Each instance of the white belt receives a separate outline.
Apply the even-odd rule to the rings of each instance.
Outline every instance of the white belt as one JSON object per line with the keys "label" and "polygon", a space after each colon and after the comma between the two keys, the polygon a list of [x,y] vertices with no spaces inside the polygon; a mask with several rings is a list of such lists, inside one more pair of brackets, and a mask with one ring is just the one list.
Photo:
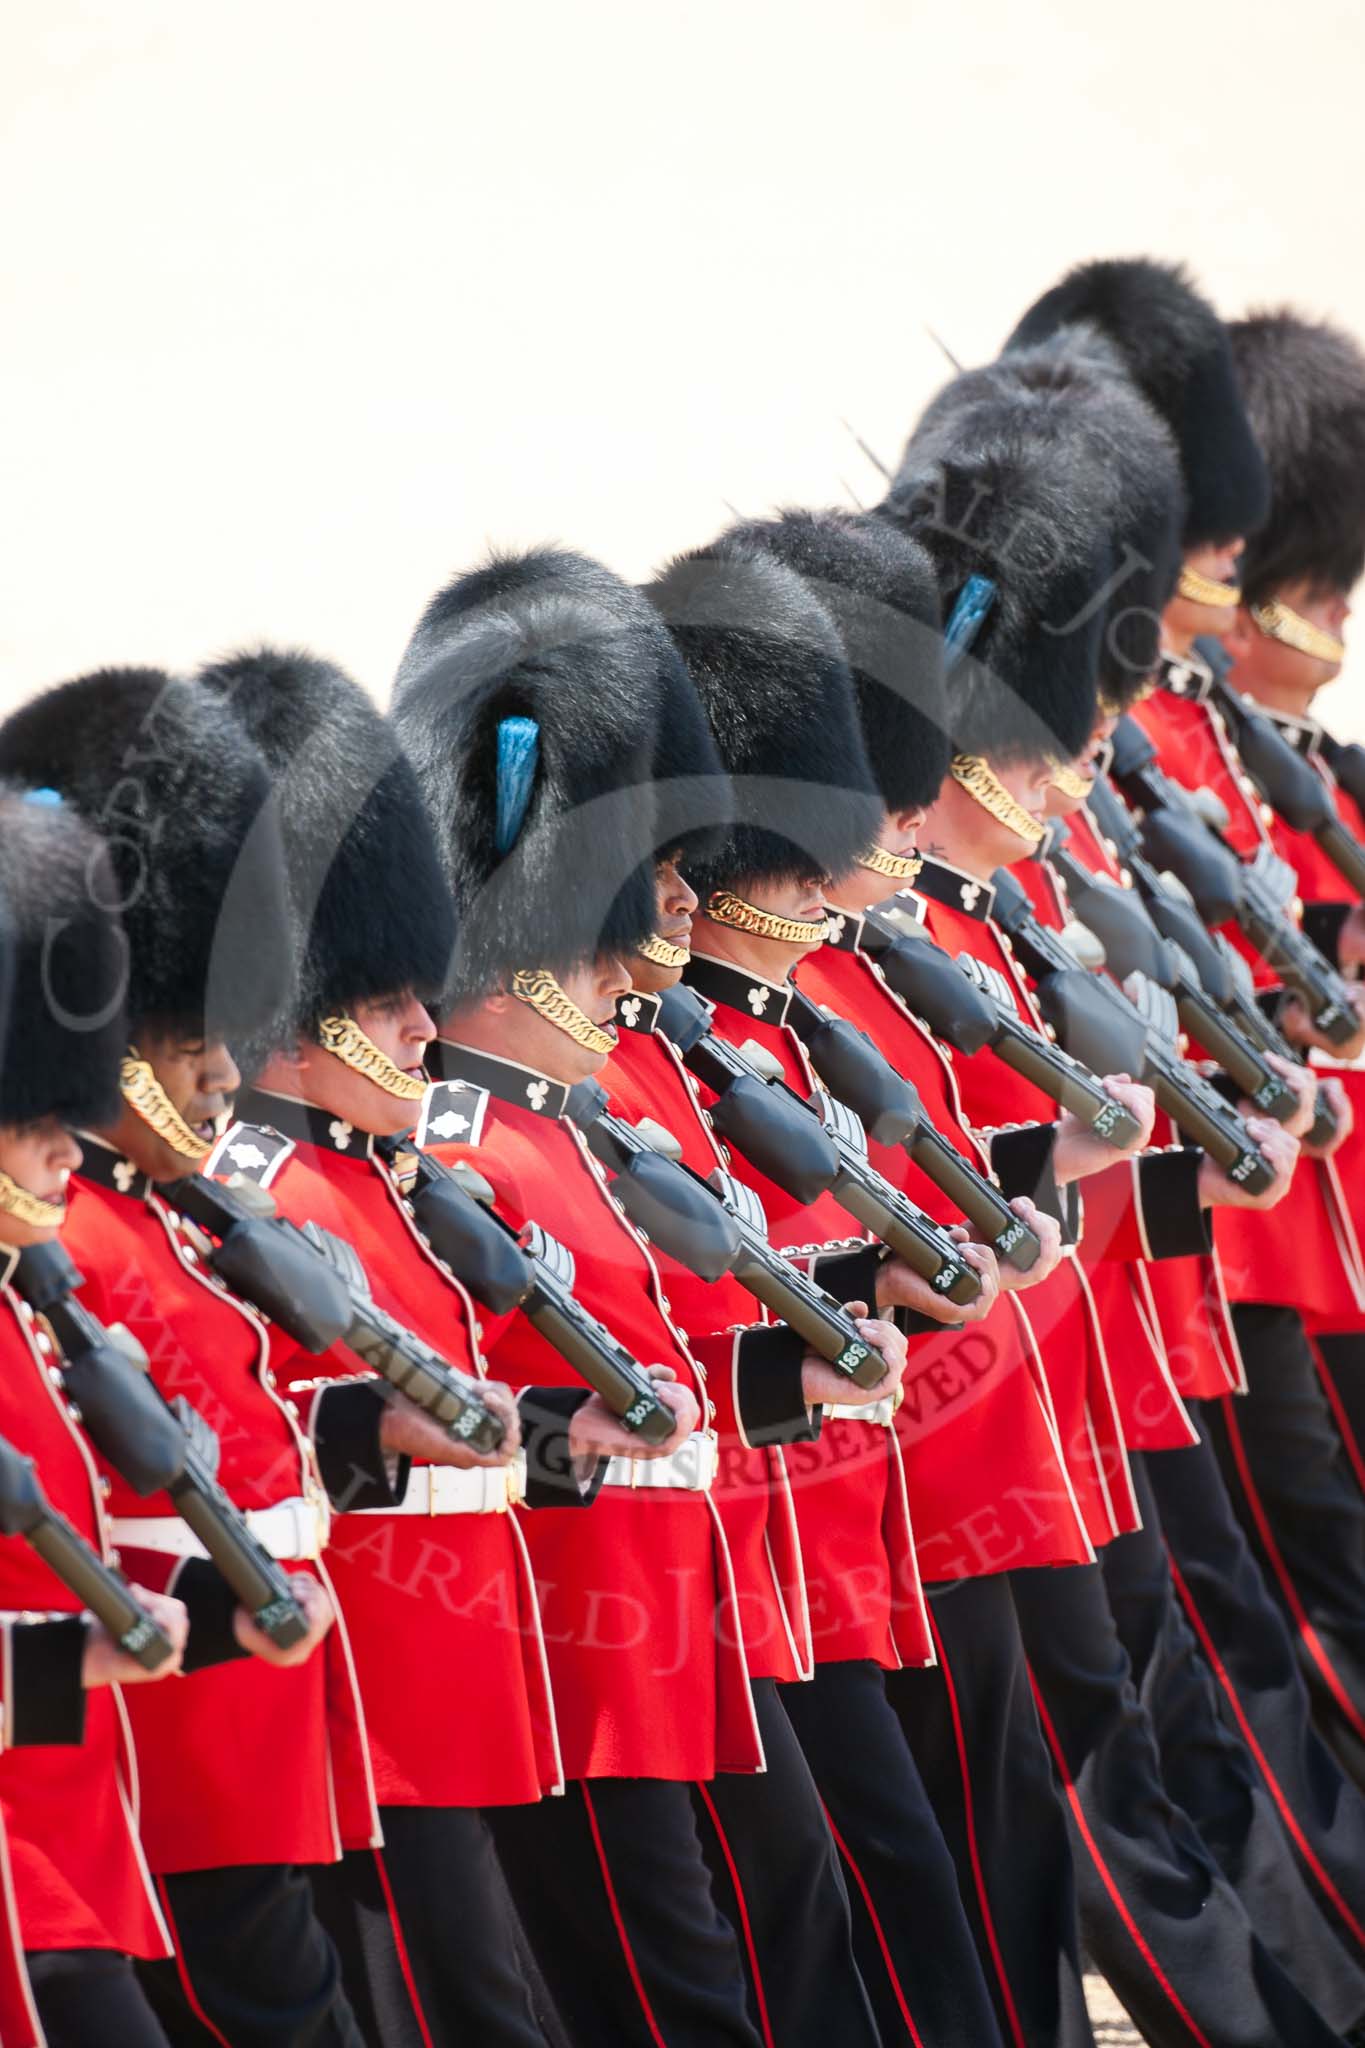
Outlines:
{"label": "white belt", "polygon": [[525,1459],[520,1453],[507,1466],[462,1468],[446,1466],[422,1466],[411,1469],[404,1498],[398,1505],[352,1511],[358,1513],[431,1517],[462,1514],[504,1513],[525,1495]]}
{"label": "white belt", "polygon": [[[316,1560],[328,1541],[329,1515],[325,1502],[296,1497],[263,1509],[245,1511],[245,1523],[262,1547],[277,1561]],[[112,1539],[120,1549],[141,1549],[183,1557],[205,1558],[208,1554],[194,1531],[176,1515],[113,1518]]]}
{"label": "white belt", "polygon": [[893,1394],[876,1403],[853,1406],[830,1404],[825,1411],[827,1419],[833,1421],[852,1421],[887,1427],[891,1426],[897,1404],[896,1398]]}
{"label": "white belt", "polygon": [[634,1489],[668,1489],[692,1492],[710,1492],[715,1477],[717,1462],[717,1440],[710,1431],[696,1431],[673,1453],[655,1459],[638,1459],[615,1455],[608,1460],[603,1485]]}

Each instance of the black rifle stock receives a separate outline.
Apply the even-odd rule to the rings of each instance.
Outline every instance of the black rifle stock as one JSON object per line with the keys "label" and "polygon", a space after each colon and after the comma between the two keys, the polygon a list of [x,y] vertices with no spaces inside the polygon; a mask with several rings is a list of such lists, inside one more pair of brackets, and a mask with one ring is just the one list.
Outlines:
{"label": "black rifle stock", "polygon": [[492,1210],[493,1190],[477,1173],[451,1166],[395,1137],[375,1143],[381,1155],[413,1176],[403,1195],[418,1227],[433,1250],[485,1308],[498,1315],[517,1308],[601,1398],[623,1425],[647,1443],[664,1443],[673,1433],[676,1420],[638,1360],[573,1295],[575,1271],[572,1252],[533,1222],[520,1234]]}
{"label": "black rifle stock", "polygon": [[987,1047],[1058,1105],[1078,1116],[1098,1137],[1120,1148],[1132,1146],[1141,1134],[1138,1122],[1085,1065],[1021,1020],[1012,1002],[998,998],[925,934],[914,937],[884,920],[884,910],[864,919],[865,934],[878,949],[873,956],[892,990],[947,1044],[969,1056]]}
{"label": "black rifle stock", "polygon": [[684,1267],[710,1282],[728,1273],[803,1338],[806,1344],[856,1385],[873,1388],[885,1374],[881,1357],[860,1335],[852,1318],[837,1300],[770,1246],[762,1206],[755,1194],[718,1168],[708,1179],[651,1146],[640,1130],[608,1112],[606,1095],[598,1083],[588,1080],[571,1090],[567,1109],[594,1155],[613,1175],[613,1192],[637,1227]]}
{"label": "black rifle stock", "polygon": [[143,1607],[123,1575],[108,1564],[48,1500],[39,1481],[33,1460],[25,1456],[8,1440],[0,1436],[0,1534],[22,1538],[84,1606],[99,1620],[116,1646],[150,1672],[158,1670],[173,1654],[173,1644],[150,1613]]}
{"label": "black rifle stock", "polygon": [[1143,848],[1157,867],[1171,870],[1191,894],[1201,915],[1210,927],[1234,922],[1290,991],[1299,996],[1316,1026],[1333,1044],[1344,1045],[1355,1036],[1358,1026],[1347,983],[1293,921],[1250,862],[1245,864],[1197,813],[1189,794],[1159,768],[1153,745],[1136,721],[1125,714],[1115,727],[1112,775],[1130,802],[1143,813]]}
{"label": "black rifle stock", "polygon": [[1233,729],[1236,747],[1245,769],[1264,800],[1293,830],[1310,834],[1357,895],[1365,897],[1365,848],[1356,840],[1338,816],[1328,787],[1268,718],[1223,681],[1217,681],[1212,694]]}
{"label": "black rifle stock", "polygon": [[226,1185],[197,1174],[166,1188],[166,1198],[208,1236],[208,1262],[231,1289],[262,1312],[311,1354],[318,1355],[340,1342],[357,1354],[387,1385],[401,1392],[443,1429],[452,1440],[484,1454],[496,1451],[504,1441],[505,1424],[482,1400],[477,1380],[452,1368],[440,1353],[371,1299],[362,1264],[348,1247],[310,1223],[304,1231],[276,1214],[270,1195],[250,1184]]}
{"label": "black rifle stock", "polygon": [[1077,967],[1063,942],[1035,917],[1027,895],[1013,877],[1000,870],[993,879],[996,890],[995,912],[1035,982],[1039,1007],[1067,1046],[1076,1050],[1086,1062],[1103,1061],[1108,1071],[1127,1071],[1151,1084],[1158,1103],[1186,1137],[1204,1148],[1236,1183],[1256,1195],[1273,1184],[1274,1173],[1237,1110],[1143,1017],[1126,995],[1108,981]]}
{"label": "black rifle stock", "polygon": [[916,1088],[896,1071],[870,1037],[848,1021],[823,1011],[798,991],[787,1016],[801,1038],[817,1074],[835,1098],[849,1107],[860,1120],[869,1139],[901,1147],[952,1201],[999,1257],[1019,1272],[1029,1272],[1042,1252],[1036,1234],[1014,1212],[1005,1196],[937,1131],[926,1114]]}
{"label": "black rifle stock", "polygon": [[[694,993],[680,984],[662,997],[658,1025],[676,1046],[686,1065],[717,1097],[710,1111],[716,1130],[771,1179],[804,1203],[827,1191],[851,1215],[947,1299],[960,1306],[975,1300],[982,1290],[979,1275],[962,1257],[957,1242],[870,1165],[862,1126],[852,1112],[821,1091],[809,1103],[786,1085],[775,1067],[721,1038],[710,1026],[709,1015]],[[799,1133],[800,1154],[777,1137],[770,1102],[782,1104],[784,1126]],[[824,1134],[821,1182],[812,1186],[810,1127]]]}
{"label": "black rifle stock", "polygon": [[147,1375],[75,1296],[84,1279],[63,1246],[56,1242],[27,1248],[20,1256],[13,1280],[19,1291],[52,1330],[63,1360],[62,1379],[92,1443],[138,1495],[146,1497],[164,1490],[256,1624],[281,1648],[291,1647],[308,1635],[308,1619],[293,1593],[288,1574],[252,1533],[241,1510],[228,1497],[196,1440]]}

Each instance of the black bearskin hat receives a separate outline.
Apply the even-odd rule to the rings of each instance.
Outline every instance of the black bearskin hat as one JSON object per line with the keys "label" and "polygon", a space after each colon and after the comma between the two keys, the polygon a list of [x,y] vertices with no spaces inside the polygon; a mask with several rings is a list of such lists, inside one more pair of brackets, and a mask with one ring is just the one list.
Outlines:
{"label": "black bearskin hat", "polygon": [[57,791],[107,842],[117,885],[114,898],[129,946],[128,1025],[134,1040],[145,1019],[232,1041],[254,1029],[284,998],[292,971],[278,823],[265,766],[226,710],[191,683],[151,667],[102,670],[55,687],[14,712],[0,728],[0,773]]}
{"label": "black bearskin hat", "polygon": [[923,548],[882,520],[835,510],[819,512],[791,509],[770,520],[749,522],[735,531],[745,539],[767,549],[801,575],[838,627],[852,672],[867,753],[887,808],[895,813],[933,802],[950,763],[937,583],[933,563]]}
{"label": "black bearskin hat", "polygon": [[[457,579],[430,602],[401,661],[391,712],[424,790],[461,920],[460,942],[446,994],[453,1000],[488,993],[520,969],[568,970],[604,953],[630,954],[652,933],[656,914],[654,858],[681,842],[686,807],[663,820],[654,776],[701,777],[714,802],[707,771],[714,763],[678,672],[677,656],[648,604],[604,566],[566,549],[542,548],[494,561]],[[689,718],[669,731],[666,705],[676,694]]]}
{"label": "black bearskin hat", "polygon": [[54,1115],[70,1126],[99,1126],[111,1124],[120,1112],[119,1075],[128,1035],[124,1006],[128,975],[128,950],[114,909],[119,892],[103,841],[47,789],[35,792],[0,784],[0,945],[6,957],[0,965],[0,1125],[15,1125]]}
{"label": "black bearskin hat", "polygon": [[1087,324],[1109,338],[1121,351],[1132,379],[1174,432],[1180,451],[1188,495],[1186,543],[1192,545],[1250,534],[1264,521],[1268,507],[1268,479],[1239,393],[1226,328],[1210,303],[1197,291],[1183,266],[1139,259],[1093,261],[1077,266],[1027,310],[1006,344],[1007,351],[1042,341],[1063,329]]}
{"label": "black bearskin hat", "polygon": [[936,565],[947,637],[952,641],[955,612],[974,578],[987,580],[991,602],[966,654],[954,660],[950,646],[947,692],[953,750],[1003,761],[1048,757],[1067,761],[1082,750],[1095,724],[1100,653],[1114,556],[1104,517],[1106,492],[1082,438],[1059,430],[1056,410],[1045,412],[1013,393],[968,409],[959,421],[946,401],[932,406],[925,425],[912,436],[881,512],[923,545]]}
{"label": "black bearskin hat", "polygon": [[861,734],[850,668],[835,623],[800,575],[742,532],[674,559],[647,588],[687,664],[734,788],[734,824],[719,845],[687,864],[688,878],[700,895],[749,880],[846,873],[876,841],[883,808]]}
{"label": "black bearskin hat", "polygon": [[1100,654],[1100,695],[1113,709],[1124,710],[1136,699],[1159,663],[1161,614],[1173,592],[1180,567],[1185,498],[1178,452],[1169,428],[1131,382],[1117,348],[1091,330],[1064,330],[1047,342],[1015,350],[992,364],[960,374],[935,397],[917,427],[912,441],[916,450],[940,452],[978,420],[1014,400],[1031,413],[1036,431],[1073,439],[1092,461],[1096,511],[1114,555]]}
{"label": "black bearskin hat", "polygon": [[304,650],[266,646],[223,658],[201,671],[200,686],[230,709],[262,756],[271,776],[281,821],[295,935],[297,983],[292,1004],[271,1019],[268,1044],[259,1034],[245,1052],[248,1065],[300,1033],[311,1034],[324,1017],[345,1013],[351,1005],[411,991],[431,997],[442,985],[454,938],[453,915],[419,787],[392,727],[363,689],[336,666]]}
{"label": "black bearskin hat", "polygon": [[1241,582],[1248,602],[1261,603],[1299,579],[1332,591],[1349,592],[1365,570],[1365,353],[1351,336],[1326,322],[1310,322],[1285,309],[1256,313],[1230,326],[1229,333],[1243,399],[1269,470],[1271,485],[1270,517],[1249,544],[1241,565]]}

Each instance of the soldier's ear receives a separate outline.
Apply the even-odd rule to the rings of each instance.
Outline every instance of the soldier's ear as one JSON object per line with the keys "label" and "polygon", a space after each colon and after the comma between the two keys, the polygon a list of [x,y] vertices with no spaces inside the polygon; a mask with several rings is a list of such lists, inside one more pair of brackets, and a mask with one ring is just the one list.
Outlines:
{"label": "soldier's ear", "polygon": [[1223,636],[1224,647],[1234,664],[1246,661],[1251,656],[1254,640],[1258,635],[1258,630],[1254,625],[1246,607],[1239,605],[1236,609],[1230,626]]}

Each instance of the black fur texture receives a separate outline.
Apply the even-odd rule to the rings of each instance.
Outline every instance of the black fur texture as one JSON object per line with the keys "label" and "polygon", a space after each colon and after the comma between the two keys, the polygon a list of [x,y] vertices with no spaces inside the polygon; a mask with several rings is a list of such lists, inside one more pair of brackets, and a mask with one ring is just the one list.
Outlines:
{"label": "black fur texture", "polygon": [[688,878],[704,900],[710,890],[762,881],[841,875],[875,842],[884,809],[862,737],[850,670],[838,628],[802,578],[764,546],[740,533],[674,559],[647,588],[687,664],[734,788],[735,823],[722,843],[701,859],[688,859]]}
{"label": "black fur texture", "polygon": [[1130,380],[1120,351],[1093,331],[1064,329],[1049,341],[1010,352],[995,363],[957,376],[931,403],[914,434],[918,450],[942,449],[999,406],[1017,402],[1031,415],[1038,433],[1074,441],[1077,451],[1089,458],[1093,505],[1112,554],[1111,582],[1100,646],[1099,688],[1106,703],[1121,711],[1138,697],[1159,662],[1161,613],[1173,593],[1180,566],[1186,502],[1178,453],[1171,431]]}
{"label": "black fur texture", "polygon": [[1180,450],[1188,497],[1186,543],[1191,546],[1253,533],[1268,513],[1268,477],[1239,393],[1226,327],[1182,266],[1137,258],[1093,261],[1077,266],[1030,307],[1006,342],[1007,351],[1041,342],[1063,329],[1089,325],[1117,344],[1137,385],[1174,432]]}
{"label": "black fur texture", "polygon": [[13,1125],[55,1115],[70,1126],[105,1126],[116,1120],[119,1110],[119,1072],[128,1037],[125,1009],[129,952],[112,905],[119,894],[103,843],[70,806],[27,801],[20,785],[0,785],[0,943],[6,956],[0,970],[0,1125]]}
{"label": "black fur texture", "polygon": [[1301,579],[1326,591],[1347,593],[1365,570],[1365,354],[1351,336],[1329,323],[1308,321],[1287,309],[1254,313],[1229,328],[1241,392],[1271,477],[1270,517],[1249,544],[1241,565],[1241,579],[1248,602],[1262,602]]}
{"label": "black fur texture", "polygon": [[355,1004],[413,992],[429,998],[442,986],[454,939],[453,913],[417,780],[391,725],[361,687],[335,665],[302,649],[265,646],[226,657],[201,671],[200,686],[232,712],[261,754],[269,770],[282,825],[295,942],[297,979],[292,1002],[271,1021],[268,1040],[242,1049],[253,1066],[265,1051],[315,1030],[320,1018],[348,1012]]}
{"label": "black fur texture", "polygon": [[1097,718],[1099,664],[1115,553],[1104,523],[1105,489],[1086,443],[1063,423],[1058,408],[1042,408],[1017,391],[991,393],[958,415],[951,396],[956,384],[933,405],[910,441],[881,512],[926,547],[938,574],[946,630],[963,587],[972,576],[986,576],[995,586],[995,599],[968,653],[949,666],[947,693],[954,751],[997,760],[1070,759],[1084,747]]}
{"label": "black fur texture", "polygon": [[816,512],[790,508],[773,519],[748,523],[736,532],[773,553],[801,576],[837,625],[851,667],[866,749],[886,806],[894,813],[933,803],[950,760],[937,583],[933,564],[925,550],[882,520],[838,510]]}
{"label": "black fur texture", "polygon": [[[630,954],[655,929],[654,858],[679,846],[690,824],[711,824],[729,803],[674,650],[647,602],[602,565],[566,549],[542,548],[500,558],[457,579],[430,602],[401,661],[391,714],[424,790],[461,922],[460,942],[446,993],[451,1001],[476,997],[503,985],[514,970],[544,967],[559,974],[607,953]],[[529,802],[513,845],[500,854],[497,841],[497,727],[506,717],[531,717],[539,727],[539,751]]]}
{"label": "black fur texture", "polygon": [[224,708],[187,681],[149,667],[100,670],[51,689],[14,712],[0,728],[0,773],[55,789],[107,840],[117,883],[115,895],[130,949],[128,1022],[135,1039],[142,1022],[231,1040],[251,1030],[281,1002],[290,982],[290,947],[279,832],[264,763]]}

